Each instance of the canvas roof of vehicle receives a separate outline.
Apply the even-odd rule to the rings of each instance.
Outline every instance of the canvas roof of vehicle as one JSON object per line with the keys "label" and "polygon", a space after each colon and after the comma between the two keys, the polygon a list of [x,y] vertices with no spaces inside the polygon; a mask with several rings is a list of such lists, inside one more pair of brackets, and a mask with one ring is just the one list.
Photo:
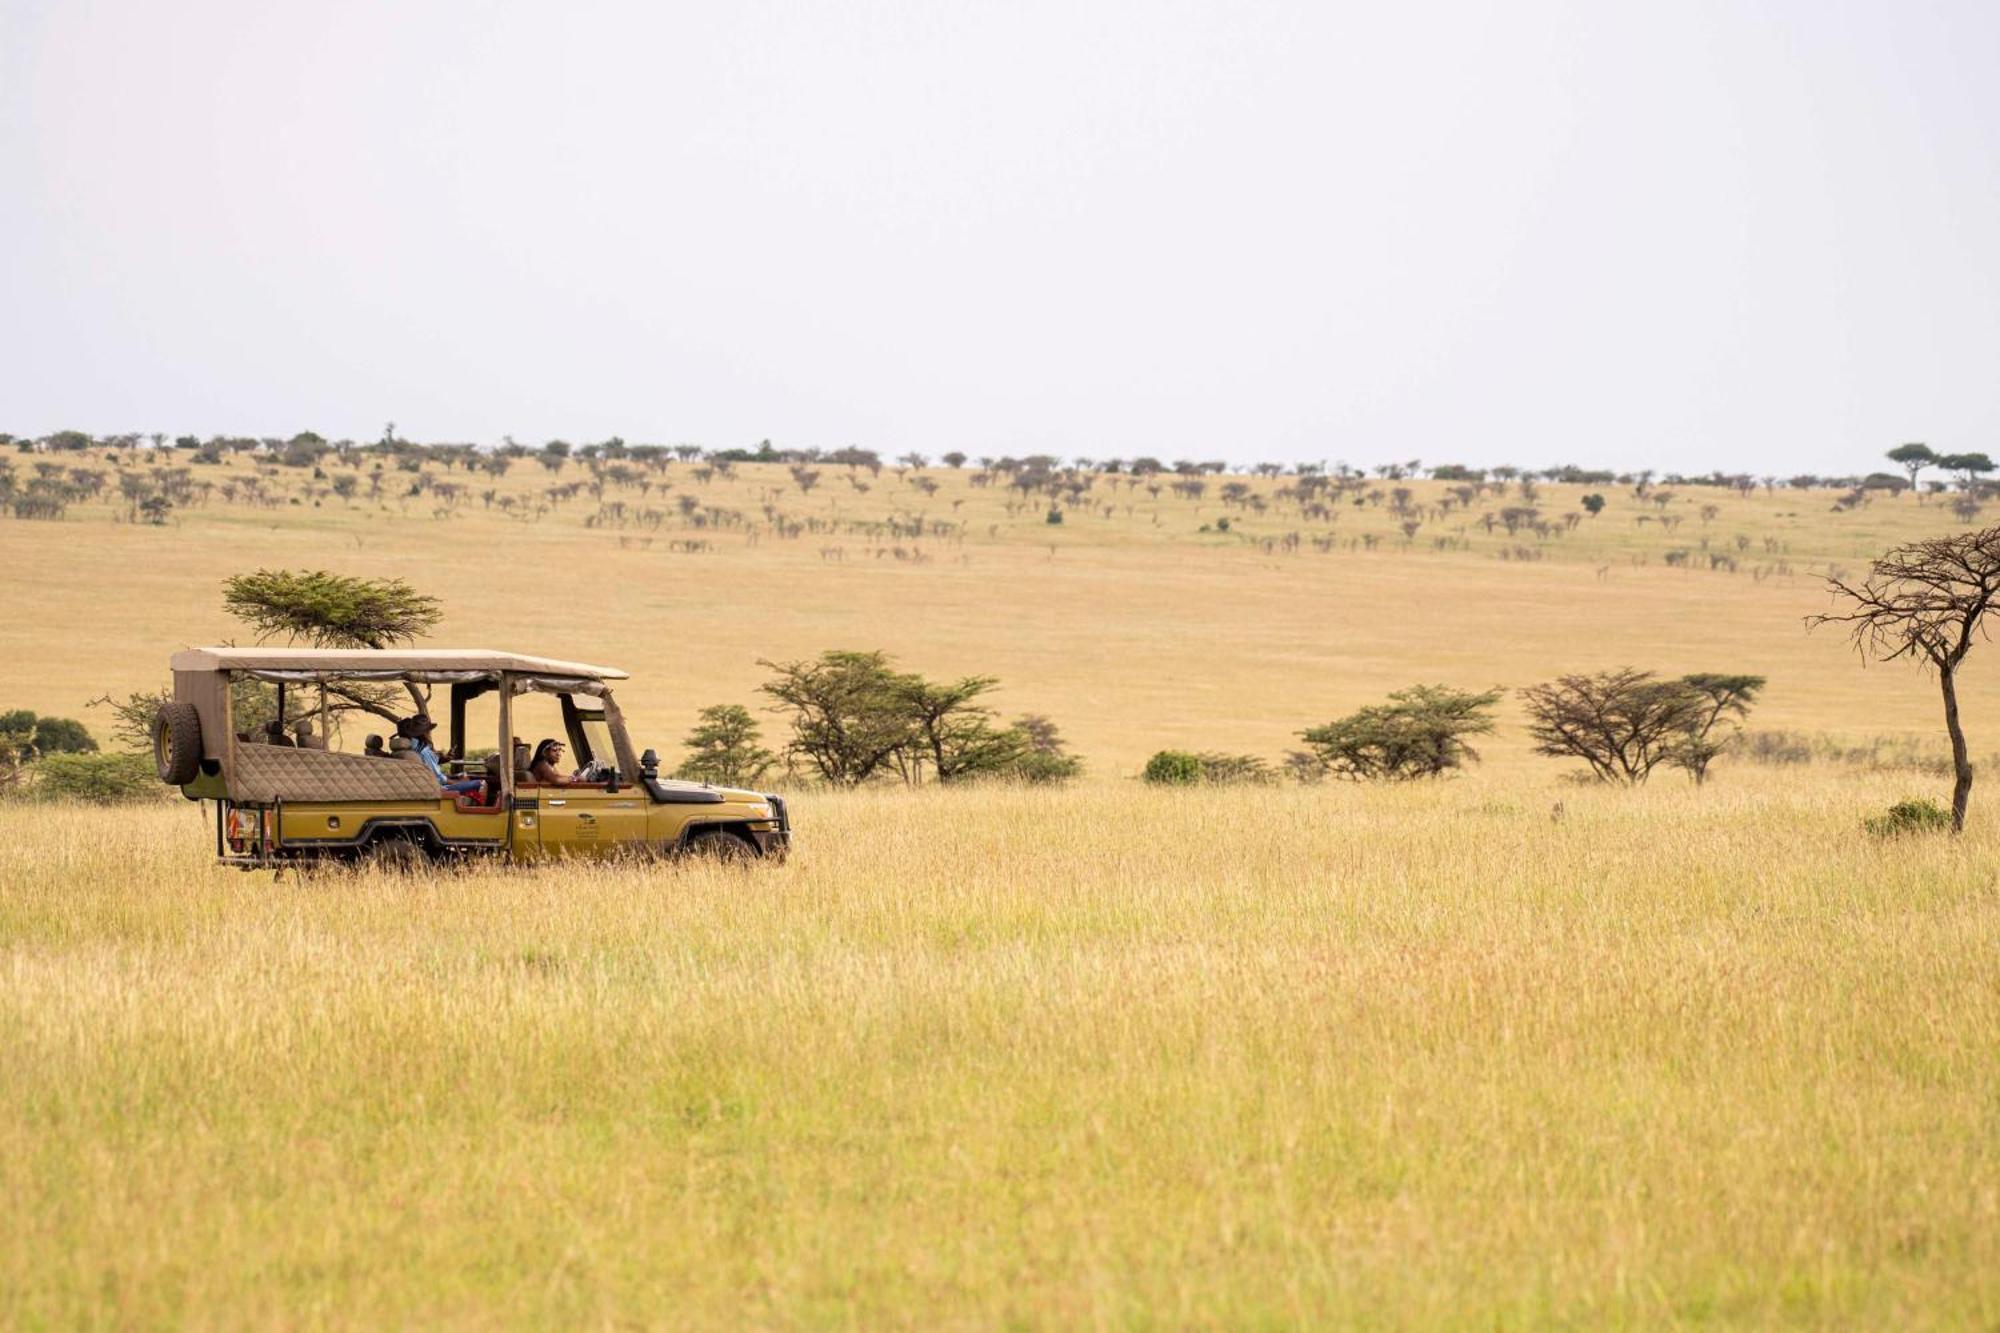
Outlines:
{"label": "canvas roof of vehicle", "polygon": [[618,668],[483,649],[329,649],[242,647],[199,647],[174,653],[170,668],[177,672],[232,670],[261,671],[288,671],[441,672],[474,671],[607,680],[627,679],[628,673]]}

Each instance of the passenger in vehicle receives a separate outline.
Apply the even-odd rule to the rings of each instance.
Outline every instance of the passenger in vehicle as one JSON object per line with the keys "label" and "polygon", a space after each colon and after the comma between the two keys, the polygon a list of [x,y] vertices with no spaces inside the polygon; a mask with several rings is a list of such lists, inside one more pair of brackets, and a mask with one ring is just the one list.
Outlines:
{"label": "passenger in vehicle", "polygon": [[325,739],[317,736],[310,720],[301,720],[294,728],[293,735],[296,748],[305,749],[326,750],[328,747]]}
{"label": "passenger in vehicle", "polygon": [[484,784],[480,779],[451,779],[444,773],[438,755],[431,743],[434,725],[428,716],[420,713],[404,720],[399,726],[399,732],[408,737],[418,758],[430,769],[444,791],[455,794],[478,791]]}
{"label": "passenger in vehicle", "polygon": [[364,755],[368,757],[383,758],[391,757],[386,750],[383,737],[378,734],[371,734],[365,738],[364,747]]}
{"label": "passenger in vehicle", "polygon": [[295,748],[294,743],[285,731],[282,720],[274,718],[264,726],[262,739],[264,744],[287,748]]}
{"label": "passenger in vehicle", "polygon": [[570,780],[562,775],[560,767],[566,748],[564,744],[552,738],[545,738],[536,746],[529,768],[530,781],[544,785],[563,786],[571,785]]}

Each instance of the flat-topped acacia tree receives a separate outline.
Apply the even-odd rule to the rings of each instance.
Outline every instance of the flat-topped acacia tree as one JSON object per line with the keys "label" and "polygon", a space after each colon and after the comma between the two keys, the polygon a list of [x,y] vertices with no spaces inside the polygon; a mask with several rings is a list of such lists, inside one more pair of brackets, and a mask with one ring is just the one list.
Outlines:
{"label": "flat-topped acacia tree", "polygon": [[1987,633],[1985,622],[2000,598],[2000,527],[1899,545],[1874,561],[1867,577],[1855,583],[1829,576],[1828,587],[1844,604],[1841,610],[1807,618],[1809,629],[1828,623],[1848,626],[1853,643],[1865,659],[1884,661],[1907,659],[1935,669],[1940,686],[1954,769],[1952,829],[1961,832],[1974,779],[1958,704],[1955,676],[1976,641]]}
{"label": "flat-topped acacia tree", "polygon": [[281,635],[324,649],[382,649],[410,642],[433,628],[442,614],[438,599],[419,592],[401,579],[368,579],[319,571],[262,570],[229,578],[224,585],[224,608],[265,639]]}
{"label": "flat-topped acacia tree", "polygon": [[[401,578],[369,579],[320,571],[260,570],[231,577],[224,584],[224,608],[264,640],[280,636],[321,648],[378,650],[408,643],[429,632],[443,615],[439,600],[416,590]],[[359,707],[393,721],[397,714],[371,692],[339,687],[332,691]],[[404,684],[419,712],[427,710],[427,695],[410,682]]]}

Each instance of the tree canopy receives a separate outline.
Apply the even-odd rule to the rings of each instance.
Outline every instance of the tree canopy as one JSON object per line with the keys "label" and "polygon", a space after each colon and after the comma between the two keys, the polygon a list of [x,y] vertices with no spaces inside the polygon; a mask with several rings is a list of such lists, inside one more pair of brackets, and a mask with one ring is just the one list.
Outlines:
{"label": "tree canopy", "polygon": [[1530,719],[1529,729],[1537,753],[1557,757],[1582,759],[1599,780],[1636,785],[1646,781],[1654,767],[1673,758],[1676,748],[1702,716],[1701,696],[1681,680],[1661,680],[1652,673],[1625,668],[1597,673],[1568,675],[1521,691]]}
{"label": "tree canopy", "polygon": [[749,709],[734,704],[704,707],[698,715],[698,726],[683,739],[689,754],[674,773],[678,779],[734,787],[755,786],[775,764],[777,756],[759,744],[760,729]]}
{"label": "tree canopy", "polygon": [[1006,778],[1027,782],[1058,782],[1076,774],[1080,764],[1065,753],[1057,729],[1045,718],[1031,717],[1004,728],[982,699],[999,684],[993,677],[973,676],[939,683],[895,669],[884,653],[835,650],[806,661],[761,663],[775,674],[761,689],[791,721],[792,733],[784,751],[787,761],[832,784],[856,785],[887,776],[914,784],[931,777],[946,783],[985,778]]}
{"label": "tree canopy", "polygon": [[1409,780],[1441,777],[1480,759],[1466,738],[1494,731],[1492,710],[1502,697],[1498,689],[1475,693],[1437,685],[1418,685],[1390,694],[1388,704],[1369,706],[1327,724],[1300,733],[1323,772],[1348,780]]}
{"label": "tree canopy", "polygon": [[419,592],[400,578],[369,579],[317,571],[261,570],[227,579],[224,590],[224,607],[263,639],[281,636],[324,648],[382,649],[412,641],[433,629],[443,613],[439,600]]}

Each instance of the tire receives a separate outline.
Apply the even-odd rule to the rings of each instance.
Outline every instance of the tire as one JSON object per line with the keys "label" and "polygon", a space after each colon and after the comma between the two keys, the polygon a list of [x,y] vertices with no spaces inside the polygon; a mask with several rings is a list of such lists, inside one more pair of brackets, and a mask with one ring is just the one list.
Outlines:
{"label": "tire", "polygon": [[693,834],[688,841],[688,853],[691,857],[723,864],[740,865],[756,859],[757,853],[752,845],[728,830],[716,829]]}
{"label": "tire", "polygon": [[193,782],[199,775],[203,755],[200,722],[197,711],[192,704],[177,701],[163,704],[153,720],[151,731],[152,750],[159,778],[165,783],[178,786]]}
{"label": "tire", "polygon": [[360,862],[362,868],[384,874],[401,875],[416,873],[428,869],[431,859],[427,849],[418,843],[403,837],[390,835],[376,839],[361,853]]}

